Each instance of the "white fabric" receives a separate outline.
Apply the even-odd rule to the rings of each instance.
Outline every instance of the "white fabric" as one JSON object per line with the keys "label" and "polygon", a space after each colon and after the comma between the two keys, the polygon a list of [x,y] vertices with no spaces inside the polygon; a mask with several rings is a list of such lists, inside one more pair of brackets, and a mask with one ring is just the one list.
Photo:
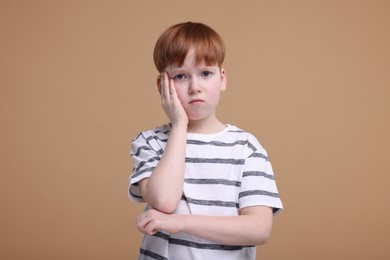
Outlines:
{"label": "white fabric", "polygon": [[[245,207],[260,205],[272,207],[275,213],[280,212],[283,208],[277,189],[271,164],[264,149],[254,136],[232,125],[227,125],[224,130],[216,134],[207,135],[201,134],[187,134],[185,176],[182,199],[178,205],[175,214],[186,214],[220,216],[235,216],[239,214],[239,210]],[[252,246],[228,246],[222,245],[183,233],[170,235],[159,232],[156,236],[144,236],[141,247],[139,259],[235,259],[256,259],[256,248]],[[169,124],[143,132],[132,142],[131,154],[134,161],[134,168],[129,181],[129,198],[137,202],[144,202],[141,196],[138,184],[140,180],[150,177],[154,168],[158,163],[165,148],[171,128]]]}

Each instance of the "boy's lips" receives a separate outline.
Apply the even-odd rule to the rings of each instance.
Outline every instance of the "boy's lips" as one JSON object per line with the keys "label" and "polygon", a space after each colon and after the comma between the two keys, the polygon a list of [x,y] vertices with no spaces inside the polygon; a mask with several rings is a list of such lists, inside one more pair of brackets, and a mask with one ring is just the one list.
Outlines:
{"label": "boy's lips", "polygon": [[204,102],[203,100],[199,99],[194,99],[190,101],[189,104],[195,104],[199,103]]}

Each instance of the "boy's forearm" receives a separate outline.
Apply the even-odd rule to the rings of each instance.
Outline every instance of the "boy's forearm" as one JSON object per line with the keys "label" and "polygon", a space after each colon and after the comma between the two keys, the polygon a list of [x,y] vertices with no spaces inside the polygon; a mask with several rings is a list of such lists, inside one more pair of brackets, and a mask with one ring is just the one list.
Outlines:
{"label": "boy's forearm", "polygon": [[163,155],[159,163],[151,176],[147,181],[146,187],[142,187],[142,194],[145,200],[154,208],[163,212],[172,213],[175,209],[182,196],[184,179],[185,158],[186,148],[186,141],[187,127],[184,125],[177,125],[172,127],[172,129]]}
{"label": "boy's forearm", "polygon": [[149,235],[153,235],[159,230],[174,234],[183,232],[195,236],[217,243],[228,245],[260,245],[265,243],[270,236],[272,227],[272,219],[273,217],[271,208],[264,206],[255,206],[242,209],[239,216],[215,216],[167,214],[154,209],[151,209],[140,214],[137,218],[137,226],[141,232]]}
{"label": "boy's forearm", "polygon": [[245,215],[226,217],[207,216],[187,215],[178,215],[181,228],[181,231],[210,241],[227,245],[262,245],[268,240],[272,226],[272,222],[264,221],[260,216]]}

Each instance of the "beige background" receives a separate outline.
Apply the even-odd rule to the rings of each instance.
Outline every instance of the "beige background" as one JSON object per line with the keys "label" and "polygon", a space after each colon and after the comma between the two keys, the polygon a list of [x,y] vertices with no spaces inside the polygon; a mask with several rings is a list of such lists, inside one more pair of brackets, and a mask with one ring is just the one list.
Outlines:
{"label": "beige background", "polygon": [[377,259],[390,259],[389,156],[390,134],[390,1],[384,1],[105,1],[34,1],[0,0],[0,174],[0,259],[135,259],[141,236],[135,228],[135,218],[144,206],[131,203],[127,198],[127,179],[133,166],[129,154],[130,142],[140,131],[166,122],[155,86],[156,71],[152,61],[152,50],[156,39],[163,30],[174,23],[191,20],[207,23],[221,34],[227,45],[226,69],[228,74],[228,91],[223,95],[218,114],[224,122],[235,124],[256,134],[269,152],[285,207],[284,213],[275,218],[273,236],[268,244],[259,248],[258,259]]}

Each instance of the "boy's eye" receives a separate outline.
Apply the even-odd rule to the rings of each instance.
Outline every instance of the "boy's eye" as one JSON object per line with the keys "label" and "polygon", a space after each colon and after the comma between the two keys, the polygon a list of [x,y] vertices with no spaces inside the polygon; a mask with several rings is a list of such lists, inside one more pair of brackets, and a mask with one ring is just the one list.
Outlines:
{"label": "boy's eye", "polygon": [[202,77],[207,77],[211,76],[212,73],[209,71],[203,71],[201,74]]}
{"label": "boy's eye", "polygon": [[186,75],[184,74],[176,74],[178,75],[174,76],[174,79],[181,80],[186,78]]}

